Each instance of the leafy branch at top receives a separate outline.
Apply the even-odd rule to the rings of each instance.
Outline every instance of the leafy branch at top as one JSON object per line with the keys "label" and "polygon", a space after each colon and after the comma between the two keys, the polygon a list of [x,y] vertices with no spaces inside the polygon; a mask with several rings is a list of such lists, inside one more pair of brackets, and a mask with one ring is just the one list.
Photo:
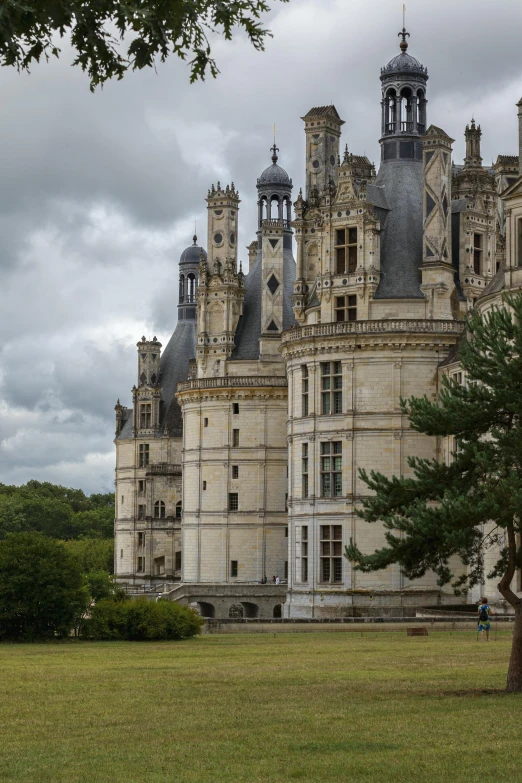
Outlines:
{"label": "leafy branch at top", "polygon": [[208,71],[214,77],[220,72],[212,55],[209,34],[222,34],[226,40],[231,40],[234,28],[242,29],[256,50],[263,51],[266,38],[272,34],[260,22],[261,16],[270,10],[270,0],[4,0],[0,5],[0,64],[27,71],[33,61],[39,62],[41,57],[60,56],[61,51],[56,44],[57,38],[68,35],[76,56],[73,63],[88,73],[91,91],[111,78],[122,79],[127,71],[154,66],[157,59],[163,62],[173,53],[184,60],[190,56],[190,81],[204,80]]}

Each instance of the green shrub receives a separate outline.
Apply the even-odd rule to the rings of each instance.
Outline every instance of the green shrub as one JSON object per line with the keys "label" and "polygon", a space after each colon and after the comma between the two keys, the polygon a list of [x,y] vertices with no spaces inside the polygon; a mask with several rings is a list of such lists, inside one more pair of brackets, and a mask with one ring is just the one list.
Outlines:
{"label": "green shrub", "polygon": [[110,599],[101,599],[91,610],[89,619],[82,625],[82,635],[87,638],[99,640],[122,640],[127,638],[126,631],[127,622],[126,601]]}
{"label": "green shrub", "polygon": [[108,599],[99,600],[92,610],[83,632],[85,637],[97,640],[125,640],[132,641],[177,640],[195,635],[200,631],[203,621],[195,611],[171,601],[150,601],[145,598],[139,598],[134,600]]}

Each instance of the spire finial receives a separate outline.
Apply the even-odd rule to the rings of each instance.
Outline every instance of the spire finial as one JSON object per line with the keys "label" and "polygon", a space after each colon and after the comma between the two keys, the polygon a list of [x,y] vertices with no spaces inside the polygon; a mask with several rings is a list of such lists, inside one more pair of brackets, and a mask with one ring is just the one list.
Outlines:
{"label": "spire finial", "polygon": [[196,219],[194,222],[194,229],[193,242],[193,246],[196,246],[197,244],[197,236]]}
{"label": "spire finial", "polygon": [[401,54],[405,54],[408,47],[408,43],[405,37],[410,37],[410,34],[406,31],[405,22],[406,5],[403,3],[403,26],[402,31],[397,34],[400,38],[402,35],[402,40],[400,43]]}
{"label": "spire finial", "polygon": [[276,145],[276,124],[274,121],[273,128],[273,135],[274,143],[272,149],[271,147],[272,155],[272,161],[275,165],[278,159],[277,154],[279,150]]}

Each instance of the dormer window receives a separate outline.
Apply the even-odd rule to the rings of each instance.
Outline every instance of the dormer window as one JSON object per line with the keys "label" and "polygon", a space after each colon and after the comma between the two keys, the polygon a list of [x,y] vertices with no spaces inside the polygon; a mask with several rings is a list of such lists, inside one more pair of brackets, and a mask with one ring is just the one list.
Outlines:
{"label": "dormer window", "polygon": [[358,242],[357,227],[352,227],[345,229],[337,229],[335,239],[336,274],[355,273],[357,265],[357,246]]}
{"label": "dormer window", "polygon": [[336,322],[357,321],[357,295],[348,295],[344,296],[335,297],[335,318]]}
{"label": "dormer window", "polygon": [[152,412],[152,408],[151,403],[140,403],[140,428],[151,428]]}

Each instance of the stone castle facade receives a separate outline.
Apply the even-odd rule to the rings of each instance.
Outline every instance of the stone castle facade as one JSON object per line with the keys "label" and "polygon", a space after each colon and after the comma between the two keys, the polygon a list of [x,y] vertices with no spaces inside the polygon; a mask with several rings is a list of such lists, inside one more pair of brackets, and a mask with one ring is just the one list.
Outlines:
{"label": "stone castle facade", "polygon": [[436,399],[441,374],[461,372],[454,356],[469,308],[492,306],[503,293],[522,285],[522,178],[518,178],[522,148],[522,100],[518,105],[521,150],[517,156],[500,155],[493,167],[484,167],[480,153],[481,131],[474,121],[465,129],[466,155],[462,166],[451,162],[452,140],[441,128],[427,123],[427,69],[409,53],[404,29],[399,52],[381,71],[381,160],[378,173],[368,158],[341,150],[342,121],[334,105],[313,108],[302,117],[306,137],[305,186],[292,205],[292,180],[279,165],[275,143],[271,164],[257,180],[259,213],[256,238],[249,247],[249,271],[244,276],[237,249],[239,197],[234,185],[211,187],[207,197],[208,219],[207,252],[195,242],[180,255],[178,324],[163,354],[156,338],[138,342],[138,377],[131,409],[116,404],[116,487],[115,570],[119,581],[135,589],[165,590],[175,599],[194,604],[207,616],[333,617],[372,611],[377,606],[388,611],[455,600],[450,591],[442,592],[430,575],[411,584],[395,566],[375,575],[356,572],[342,554],[351,538],[367,553],[383,544],[383,530],[360,520],[355,513],[367,490],[358,473],[360,468],[407,476],[409,455],[449,458],[452,445],[413,431],[400,411],[400,398],[423,395]]}

